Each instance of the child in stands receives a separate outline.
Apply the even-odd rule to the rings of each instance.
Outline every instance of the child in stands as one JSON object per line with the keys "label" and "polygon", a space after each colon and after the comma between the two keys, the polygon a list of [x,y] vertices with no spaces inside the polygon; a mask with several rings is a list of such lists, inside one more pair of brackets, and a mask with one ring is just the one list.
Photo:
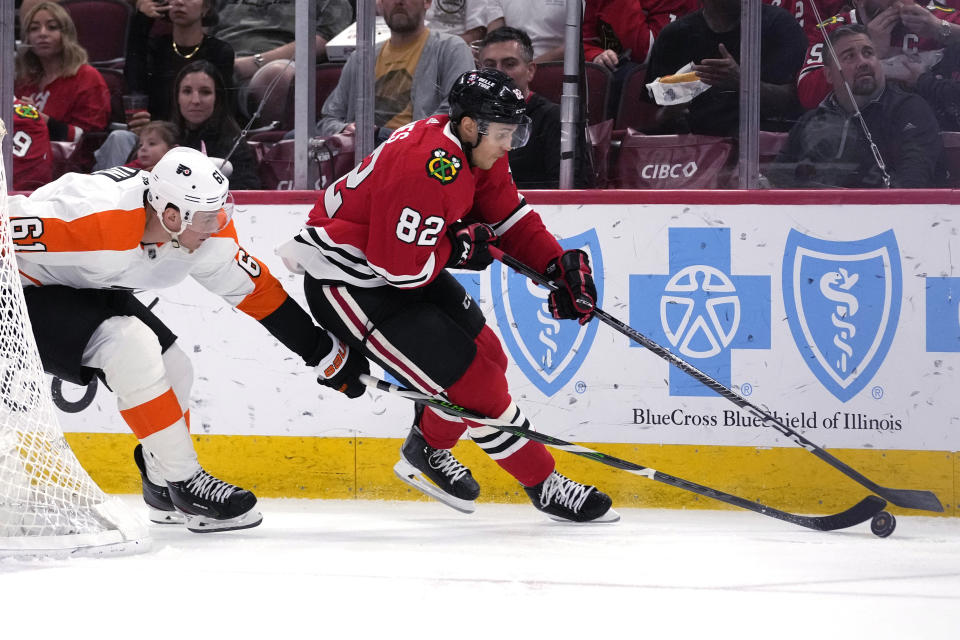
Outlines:
{"label": "child in stands", "polygon": [[177,146],[177,129],[172,123],[164,121],[151,121],[141,129],[135,157],[126,166],[142,169],[148,171],[152,170],[161,157],[171,149]]}

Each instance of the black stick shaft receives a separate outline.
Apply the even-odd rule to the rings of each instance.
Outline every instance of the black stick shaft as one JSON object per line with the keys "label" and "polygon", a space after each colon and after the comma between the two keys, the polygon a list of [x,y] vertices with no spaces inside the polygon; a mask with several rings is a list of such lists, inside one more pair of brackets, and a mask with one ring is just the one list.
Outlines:
{"label": "black stick shaft", "polygon": [[449,414],[461,417],[583,457],[659,482],[741,508],[811,529],[823,531],[847,528],[868,520],[885,507],[886,503],[883,499],[872,496],[868,496],[852,507],[840,513],[824,516],[804,516],[783,511],[646,467],[504,421],[487,418],[464,408],[417,391],[403,388],[367,375],[361,375],[359,380],[369,387],[412,400],[418,403],[436,408]]}
{"label": "black stick shaft", "polygon": [[[759,418],[764,426],[773,428],[820,459],[891,503],[900,507],[938,512],[942,512],[943,508],[937,496],[931,491],[887,488],[879,485],[800,434],[776,416],[754,404],[654,341],[597,307],[593,313],[596,317],[617,331],[638,343],[661,358],[694,378],[734,404]],[[555,291],[558,287],[543,275],[492,245],[489,250],[493,257],[539,284]]]}

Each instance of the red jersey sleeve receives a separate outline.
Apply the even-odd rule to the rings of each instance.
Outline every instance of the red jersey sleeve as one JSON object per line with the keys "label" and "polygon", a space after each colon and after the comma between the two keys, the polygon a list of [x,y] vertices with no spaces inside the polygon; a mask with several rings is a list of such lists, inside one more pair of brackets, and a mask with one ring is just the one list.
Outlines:
{"label": "red jersey sleeve", "polygon": [[499,247],[505,252],[519,259],[540,272],[545,270],[548,262],[562,253],[562,249],[557,241],[544,225],[538,213],[532,209],[518,192],[509,173],[508,156],[504,156],[488,171],[477,169],[473,171],[476,181],[476,192],[473,206],[467,218],[490,224],[500,238]]}

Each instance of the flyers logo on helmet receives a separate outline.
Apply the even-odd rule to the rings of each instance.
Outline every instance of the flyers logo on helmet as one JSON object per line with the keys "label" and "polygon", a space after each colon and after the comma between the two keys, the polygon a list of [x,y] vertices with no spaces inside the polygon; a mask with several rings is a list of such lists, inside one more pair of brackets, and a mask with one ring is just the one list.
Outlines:
{"label": "flyers logo on helmet", "polygon": [[461,160],[455,156],[448,156],[448,153],[442,148],[433,149],[432,156],[426,166],[428,176],[436,179],[442,184],[449,184],[456,178],[462,165]]}
{"label": "flyers logo on helmet", "polygon": [[179,164],[176,170],[176,174],[182,174],[185,176],[189,176],[192,174],[192,170],[188,167],[183,164]]}

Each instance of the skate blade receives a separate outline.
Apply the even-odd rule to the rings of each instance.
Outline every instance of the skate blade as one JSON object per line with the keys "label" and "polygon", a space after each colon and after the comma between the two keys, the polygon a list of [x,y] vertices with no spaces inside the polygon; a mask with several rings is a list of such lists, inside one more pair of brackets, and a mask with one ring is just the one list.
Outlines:
{"label": "skate blade", "polygon": [[597,518],[588,521],[580,522],[567,519],[550,514],[546,514],[551,520],[567,524],[581,525],[604,524],[611,524],[620,521],[620,514],[611,508],[606,512]]}
{"label": "skate blade", "polygon": [[261,524],[263,518],[261,513],[255,510],[251,510],[246,513],[231,519],[216,519],[203,516],[197,516],[185,514],[186,522],[186,527],[189,531],[197,533],[206,533],[230,531],[253,528]]}
{"label": "skate blade", "polygon": [[148,518],[152,523],[166,525],[183,525],[186,521],[184,514],[175,510],[171,511],[160,510],[152,507],[148,507]]}
{"label": "skate blade", "polygon": [[397,477],[405,483],[432,498],[462,513],[469,514],[475,512],[475,502],[458,498],[445,492],[424,477],[416,467],[402,459],[394,465],[394,471]]}

